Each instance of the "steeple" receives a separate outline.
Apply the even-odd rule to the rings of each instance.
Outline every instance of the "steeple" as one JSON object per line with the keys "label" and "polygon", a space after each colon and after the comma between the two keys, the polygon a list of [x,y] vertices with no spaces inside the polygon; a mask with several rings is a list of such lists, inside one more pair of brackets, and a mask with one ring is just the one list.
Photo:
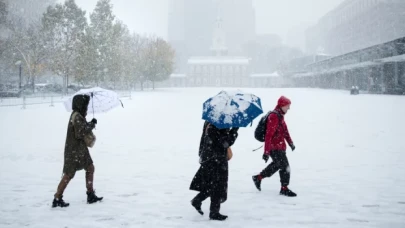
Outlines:
{"label": "steeple", "polygon": [[218,8],[217,17],[214,24],[212,43],[211,49],[212,55],[219,56],[227,55],[228,49],[226,45],[226,39],[225,32],[223,28],[223,21],[221,15],[221,8],[220,4],[218,4]]}

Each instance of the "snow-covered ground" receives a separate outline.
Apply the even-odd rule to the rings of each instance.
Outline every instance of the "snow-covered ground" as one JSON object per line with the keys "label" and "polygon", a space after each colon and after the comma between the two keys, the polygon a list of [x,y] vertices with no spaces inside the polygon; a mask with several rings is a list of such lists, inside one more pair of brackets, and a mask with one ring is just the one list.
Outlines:
{"label": "snow-covered ground", "polygon": [[286,118],[289,129],[297,148],[294,152],[288,151],[292,172],[291,189],[298,193],[297,199],[279,196],[279,174],[263,181],[261,193],[255,189],[251,177],[263,169],[266,165],[261,158],[263,151],[251,152],[260,145],[253,136],[255,126],[238,130],[240,135],[233,148],[234,156],[230,164],[229,194],[228,201],[222,205],[221,212],[230,216],[226,222],[213,222],[208,220],[209,199],[202,205],[206,216],[200,216],[190,205],[190,200],[197,193],[188,190],[190,182],[198,168],[198,146],[203,124],[201,119],[202,105],[207,98],[218,93],[218,89],[162,89],[155,92],[134,93],[132,100],[124,99],[125,108],[118,108],[108,113],[97,115],[99,123],[96,130],[97,144],[91,151],[96,168],[95,187],[98,195],[106,197],[101,204],[86,205],[84,171],[78,172],[65,192],[65,200],[71,204],[68,208],[51,209],[51,202],[62,173],[64,143],[69,115],[61,103],[52,108],[48,105],[28,106],[25,111],[18,107],[0,108],[0,227],[36,227],[40,228],[71,227],[222,227],[267,227],[405,227],[405,96],[366,95],[350,96],[348,91],[319,90],[315,89],[242,89],[260,96],[264,110],[272,109],[281,94],[292,99],[292,107]]}

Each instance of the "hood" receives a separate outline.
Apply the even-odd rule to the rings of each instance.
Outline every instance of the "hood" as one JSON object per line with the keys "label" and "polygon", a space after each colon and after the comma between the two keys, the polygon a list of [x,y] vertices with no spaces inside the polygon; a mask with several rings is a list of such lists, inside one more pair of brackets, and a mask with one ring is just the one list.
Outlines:
{"label": "hood", "polygon": [[74,96],[72,102],[72,110],[75,111],[79,112],[83,117],[86,117],[87,113],[88,105],[89,105],[90,97],[89,95],[80,94]]}
{"label": "hood", "polygon": [[281,107],[291,104],[291,100],[284,96],[282,96],[278,99],[277,106],[275,107],[275,111],[276,110],[280,113],[284,115],[285,114],[282,110]]}
{"label": "hood", "polygon": [[280,108],[287,105],[291,104],[291,100],[284,96],[281,96],[278,100],[277,104],[276,109],[279,108]]}

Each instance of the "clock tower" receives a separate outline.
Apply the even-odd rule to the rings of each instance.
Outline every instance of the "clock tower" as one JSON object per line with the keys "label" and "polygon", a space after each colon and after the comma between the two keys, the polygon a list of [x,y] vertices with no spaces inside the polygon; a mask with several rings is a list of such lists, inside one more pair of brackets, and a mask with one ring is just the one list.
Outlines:
{"label": "clock tower", "polygon": [[212,40],[212,44],[210,49],[213,56],[223,56],[227,55],[228,51],[228,49],[226,45],[226,35],[225,31],[223,27],[223,21],[221,17],[219,11],[216,19],[214,24],[214,28]]}

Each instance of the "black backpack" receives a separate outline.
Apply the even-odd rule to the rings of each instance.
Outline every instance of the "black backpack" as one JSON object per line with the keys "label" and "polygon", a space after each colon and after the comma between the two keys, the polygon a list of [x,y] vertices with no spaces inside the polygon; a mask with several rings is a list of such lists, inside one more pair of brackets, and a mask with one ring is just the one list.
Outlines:
{"label": "black backpack", "polygon": [[266,115],[261,118],[255,130],[254,137],[255,135],[256,140],[261,141],[259,142],[263,142],[265,141],[265,137],[267,125],[267,121],[270,114],[273,113],[274,113],[278,116],[279,120],[279,126],[281,123],[281,118],[282,118],[280,114],[274,111],[271,111],[266,114]]}

